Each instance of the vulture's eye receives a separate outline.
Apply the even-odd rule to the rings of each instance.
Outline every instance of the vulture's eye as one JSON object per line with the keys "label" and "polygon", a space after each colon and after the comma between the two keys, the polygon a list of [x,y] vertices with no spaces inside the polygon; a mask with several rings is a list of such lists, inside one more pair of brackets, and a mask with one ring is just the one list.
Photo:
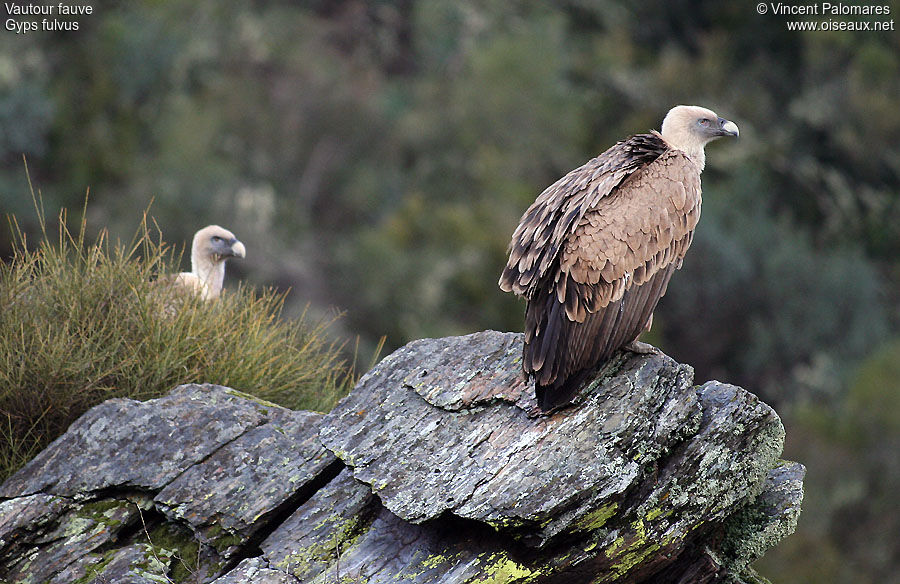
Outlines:
{"label": "vulture's eye", "polygon": [[702,126],[705,127],[709,127],[709,126],[711,122],[709,119],[705,118],[701,119],[700,119],[698,123]]}
{"label": "vulture's eye", "polygon": [[211,241],[217,243],[222,241],[222,238],[218,236],[212,236]]}

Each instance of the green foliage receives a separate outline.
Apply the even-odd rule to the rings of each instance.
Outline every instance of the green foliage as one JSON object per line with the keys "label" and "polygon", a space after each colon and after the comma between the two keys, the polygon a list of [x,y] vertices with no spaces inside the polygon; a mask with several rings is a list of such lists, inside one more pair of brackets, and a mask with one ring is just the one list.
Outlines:
{"label": "green foliage", "polygon": [[279,318],[284,296],[269,289],[259,292],[243,286],[227,292],[215,302],[206,302],[156,278],[175,264],[172,250],[144,226],[130,245],[110,244],[102,233],[96,243],[86,243],[84,223],[76,236],[67,229],[65,215],[61,215],[59,233],[54,240],[45,235],[33,249],[22,235],[11,262],[0,264],[0,397],[0,475],[7,476],[47,444],[90,407],[115,396],[143,400],[161,396],[180,383],[200,382],[226,385],[294,409],[328,410],[347,389],[348,378],[337,348],[325,340],[325,325]]}
{"label": "green foliage", "polygon": [[900,340],[895,339],[876,352],[862,363],[854,381],[850,386],[847,398],[847,410],[865,426],[866,434],[875,442],[882,436],[900,436]]}
{"label": "green foliage", "polygon": [[662,346],[678,358],[695,366],[699,378],[718,378],[753,388],[771,403],[841,398],[856,364],[888,337],[888,316],[881,297],[880,277],[858,247],[846,244],[833,249],[816,249],[807,228],[785,216],[774,218],[758,205],[758,193],[766,190],[765,183],[742,171],[726,184],[715,182],[705,188],[703,218],[682,270],[675,275],[658,311],[663,335]]}
{"label": "green foliage", "polygon": [[895,339],[863,361],[852,381],[848,393],[842,404],[810,403],[793,411],[785,419],[787,438],[785,456],[802,461],[807,465],[808,472],[805,483],[804,510],[801,514],[796,534],[768,553],[759,563],[765,573],[778,574],[783,581],[869,583],[893,582],[896,578],[896,546],[881,544],[893,540],[900,529],[896,485],[900,484],[900,431],[900,364],[900,340]]}

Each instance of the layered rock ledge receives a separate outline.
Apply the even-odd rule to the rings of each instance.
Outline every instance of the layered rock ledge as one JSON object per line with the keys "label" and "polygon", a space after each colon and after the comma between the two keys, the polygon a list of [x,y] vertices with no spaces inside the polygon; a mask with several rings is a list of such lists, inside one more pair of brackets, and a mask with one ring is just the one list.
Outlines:
{"label": "layered rock ledge", "polygon": [[620,354],[595,379],[572,406],[547,416],[540,413],[520,368],[522,335],[488,331],[462,337],[418,340],[385,357],[329,415],[291,411],[218,385],[184,385],[162,398],[145,402],[117,399],[96,406],[0,488],[0,581],[12,583],[129,583],[158,582],[273,583],[520,583],[761,582],[749,565],[795,528],[802,498],[803,466],[779,460],[785,432],[775,412],[746,390],[714,381],[694,386],[692,369],[658,352]]}

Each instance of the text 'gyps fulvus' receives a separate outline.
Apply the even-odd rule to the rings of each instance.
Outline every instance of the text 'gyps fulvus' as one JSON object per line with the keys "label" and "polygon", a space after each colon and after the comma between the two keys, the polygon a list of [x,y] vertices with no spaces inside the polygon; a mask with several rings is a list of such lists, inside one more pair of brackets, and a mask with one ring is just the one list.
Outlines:
{"label": "text 'gyps fulvus'", "polygon": [[217,225],[210,225],[200,230],[195,234],[192,242],[191,255],[192,272],[178,273],[173,282],[206,300],[214,299],[219,296],[223,287],[225,271],[225,263],[227,259],[232,257],[245,258],[246,252],[244,244],[237,239],[232,232]]}
{"label": "text 'gyps fulvus'", "polygon": [[622,347],[634,341],[651,324],[653,312],[675,269],[679,269],[699,219],[701,203],[701,172],[705,165],[704,145],[720,136],[738,136],[738,126],[707,109],[695,106],[676,106],[667,113],[659,133],[639,134],[618,143],[548,187],[525,212],[511,239],[510,256],[499,282],[501,289],[527,298],[523,369],[535,379],[537,400],[542,410],[549,411],[570,401],[576,395],[585,373],[598,368]]}

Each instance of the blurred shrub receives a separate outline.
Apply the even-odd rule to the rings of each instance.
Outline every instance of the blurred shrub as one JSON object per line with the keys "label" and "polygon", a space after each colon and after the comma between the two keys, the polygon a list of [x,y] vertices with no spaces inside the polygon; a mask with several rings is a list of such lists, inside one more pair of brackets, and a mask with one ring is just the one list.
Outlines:
{"label": "blurred shrub", "polygon": [[83,224],[77,236],[69,232],[62,214],[58,237],[54,242],[45,234],[34,250],[21,235],[12,261],[0,265],[0,416],[0,478],[9,475],[51,441],[87,409],[108,398],[121,397],[143,400],[163,395],[180,383],[205,382],[227,385],[294,409],[328,410],[347,389],[348,377],[336,347],[324,340],[324,325],[314,325],[302,320],[284,320],[279,317],[284,296],[267,289],[259,293],[244,286],[228,292],[214,303],[183,295],[153,277],[169,272],[174,260],[171,249],[149,233],[145,225],[129,246],[111,245],[103,235],[92,245],[85,241]]}
{"label": "blurred shrub", "polygon": [[778,575],[778,579],[797,583],[878,584],[897,582],[900,550],[896,544],[896,534],[900,532],[900,516],[897,512],[897,486],[900,482],[900,393],[900,340],[895,339],[866,358],[850,382],[848,394],[840,403],[810,403],[789,412],[785,419],[787,438],[784,457],[804,462],[808,470],[803,508],[796,533],[765,555],[758,565],[763,573]]}
{"label": "blurred shrub", "polygon": [[[884,436],[900,436],[900,340],[895,340],[881,348],[862,363],[847,396],[847,409],[863,426],[862,430],[866,431],[869,441],[877,441]],[[894,460],[900,465],[900,456]]]}
{"label": "blurred shrub", "polygon": [[808,229],[785,216],[773,217],[759,203],[759,194],[769,186],[754,173],[738,170],[729,182],[711,181],[704,189],[704,213],[682,270],[675,275],[658,310],[665,348],[675,357],[694,366],[700,379],[716,378],[743,385],[764,396],[770,403],[832,399],[839,403],[857,363],[886,339],[889,328],[880,275],[858,246],[815,246]]}
{"label": "blurred shrub", "polygon": [[385,84],[394,99],[377,112],[390,120],[380,141],[347,171],[346,189],[336,194],[337,200],[358,210],[359,223],[334,225],[347,236],[334,239],[336,291],[357,330],[387,334],[392,347],[420,337],[471,332],[485,327],[518,326],[524,308],[496,287],[508,242],[517,219],[536,195],[535,185],[548,184],[580,157],[578,146],[587,133],[578,116],[582,98],[566,74],[568,47],[564,17],[546,6],[497,5],[495,9],[470,11],[451,4],[427,1],[416,3],[410,18],[419,35],[414,43],[422,75]]}
{"label": "blurred shrub", "polygon": [[[35,39],[24,38],[30,35],[3,35],[0,39],[0,208],[8,213],[24,213],[30,209],[30,201],[21,195],[24,182],[21,170],[23,156],[39,158],[49,155],[51,129],[58,110],[57,103],[50,90],[45,56],[37,49]],[[0,254],[5,252],[11,247],[4,232],[0,237]]]}

